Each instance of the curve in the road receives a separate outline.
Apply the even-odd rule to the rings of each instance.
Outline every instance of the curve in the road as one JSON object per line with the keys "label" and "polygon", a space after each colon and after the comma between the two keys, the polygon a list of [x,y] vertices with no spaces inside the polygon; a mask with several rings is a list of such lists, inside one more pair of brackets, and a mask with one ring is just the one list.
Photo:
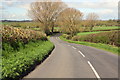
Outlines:
{"label": "curve in the road", "polygon": [[59,39],[58,35],[54,36],[49,39],[55,44],[55,48],[52,53],[41,65],[37,66],[37,68],[24,78],[98,78],[100,80],[102,78],[118,78],[118,56],[109,52],[108,52],[98,49],[91,47],[81,45],[72,43],[65,42]]}

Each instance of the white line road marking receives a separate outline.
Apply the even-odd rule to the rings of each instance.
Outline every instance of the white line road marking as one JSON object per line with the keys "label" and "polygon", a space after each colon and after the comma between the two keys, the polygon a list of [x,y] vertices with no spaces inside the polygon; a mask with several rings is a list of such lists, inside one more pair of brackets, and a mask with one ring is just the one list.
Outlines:
{"label": "white line road marking", "polygon": [[95,69],[90,62],[89,60],[88,63],[92,69],[95,75],[98,79],[99,80],[101,80],[99,75],[98,74]]}
{"label": "white line road marking", "polygon": [[58,40],[60,40],[60,38],[58,37],[55,38]]}
{"label": "white line road marking", "polygon": [[77,49],[76,48],[72,46],[73,49]]}
{"label": "white line road marking", "polygon": [[81,51],[78,51],[84,58],[85,56]]}
{"label": "white line road marking", "polygon": [[59,36],[58,39],[60,39]]}

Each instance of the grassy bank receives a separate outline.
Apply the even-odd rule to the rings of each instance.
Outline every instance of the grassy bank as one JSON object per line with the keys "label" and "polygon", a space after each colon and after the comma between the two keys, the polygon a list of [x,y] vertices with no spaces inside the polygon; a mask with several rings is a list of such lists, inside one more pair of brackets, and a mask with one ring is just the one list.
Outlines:
{"label": "grassy bank", "polygon": [[83,35],[94,34],[102,32],[106,32],[104,31],[97,31],[95,32],[87,32],[77,33],[77,35]]}
{"label": "grassy bank", "polygon": [[5,80],[18,80],[23,77],[23,76],[29,72],[39,63],[40,63],[47,57],[54,47],[54,45],[48,40],[46,35],[42,32],[30,30],[26,29],[16,28],[12,26],[3,26],[2,35],[2,54],[1,53],[0,55],[2,55],[2,64],[1,63],[0,65],[2,65],[2,70],[0,73],[2,73],[2,79]]}
{"label": "grassy bank", "polygon": [[66,39],[61,36],[60,35],[60,39],[61,39],[68,42],[73,43],[79,44],[83,45],[90,46],[101,49],[114,53],[120,55],[119,51],[118,53],[119,48],[114,46],[105,44],[97,43],[93,43],[80,41],[74,41]]}
{"label": "grassy bank", "polygon": [[100,27],[94,27],[93,30],[111,30],[116,29],[120,29],[120,27],[116,26],[104,26]]}
{"label": "grassy bank", "polygon": [[[13,79],[18,79],[27,72],[31,70],[30,69],[38,63],[42,61],[46,56],[47,55],[48,55],[51,50],[52,52],[53,47],[54,48],[53,44],[49,41],[37,41],[33,42],[29,42],[28,44],[26,44],[24,48],[20,47],[19,51],[13,51],[9,52],[8,57],[7,55],[2,57],[2,64],[3,62],[2,67],[3,65],[2,70],[2,79],[5,79],[3,80],[8,79],[6,80]],[[4,52],[3,50],[4,56],[6,52],[7,53],[8,53],[6,49]]]}
{"label": "grassy bank", "polygon": [[[99,43],[112,45],[117,46],[119,47],[120,45],[119,37],[118,36],[120,35],[118,35],[120,31],[106,31],[108,32],[104,32],[91,34],[89,32],[85,32],[90,34],[86,35],[88,34],[84,35],[74,36],[71,38],[71,40],[76,41],[83,41],[95,43]],[[63,37],[67,39],[67,38],[63,36]]]}

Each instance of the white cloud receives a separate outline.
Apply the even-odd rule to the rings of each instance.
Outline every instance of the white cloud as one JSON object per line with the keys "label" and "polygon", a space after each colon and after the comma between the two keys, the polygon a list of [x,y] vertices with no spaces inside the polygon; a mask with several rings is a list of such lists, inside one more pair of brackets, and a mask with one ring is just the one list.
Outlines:
{"label": "white cloud", "polygon": [[117,8],[118,4],[117,2],[67,2],[67,3],[69,7],[80,8]]}
{"label": "white cloud", "polygon": [[[68,6],[71,7],[76,8],[83,12],[84,16],[85,17],[88,13],[93,12],[97,13],[100,17],[101,19],[105,19],[106,17],[106,19],[115,18],[119,18],[117,17],[118,15],[118,3],[114,1],[115,2],[104,2],[106,1],[102,2],[92,2],[88,1],[90,2],[67,2]],[[100,1],[102,0],[97,0]]]}
{"label": "white cloud", "polygon": [[16,6],[22,8],[23,8],[27,10],[31,9],[30,8],[30,4],[25,4],[21,5]]}
{"label": "white cloud", "polygon": [[68,2],[118,2],[120,0],[63,0],[61,1]]}
{"label": "white cloud", "polygon": [[16,15],[14,14],[9,14],[9,15],[6,13],[5,13],[2,15],[3,19],[15,19]]}
{"label": "white cloud", "polygon": [[0,15],[2,15],[2,19],[5,20],[3,19],[12,20],[20,20],[31,19],[25,14],[18,14],[20,15],[14,14],[10,14],[9,12],[9,16],[7,12],[1,13],[0,11]]}
{"label": "white cloud", "polygon": [[113,13],[115,11],[111,9],[102,9],[104,10],[100,10],[97,12],[101,15],[104,15]]}
{"label": "white cloud", "polygon": [[0,9],[3,9],[3,6],[0,5]]}
{"label": "white cloud", "polygon": [[17,15],[13,14],[9,17],[13,18]]}
{"label": "white cloud", "polygon": [[4,3],[4,4],[8,6],[11,6],[17,1],[13,0],[6,0],[2,2]]}
{"label": "white cloud", "polygon": [[97,0],[100,2],[119,2],[119,0]]}

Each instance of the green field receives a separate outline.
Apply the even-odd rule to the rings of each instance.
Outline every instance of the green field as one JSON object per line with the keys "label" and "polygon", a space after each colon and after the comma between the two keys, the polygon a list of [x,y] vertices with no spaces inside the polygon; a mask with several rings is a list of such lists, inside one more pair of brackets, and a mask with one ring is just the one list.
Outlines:
{"label": "green field", "polygon": [[93,30],[103,30],[116,29],[120,29],[120,27],[116,26],[104,26],[100,27],[94,27]]}
{"label": "green field", "polygon": [[40,24],[36,22],[3,22],[1,23],[0,21],[0,24],[5,25],[7,25],[15,27],[28,28],[37,28],[35,27],[40,26]]}
{"label": "green field", "polygon": [[[76,34],[79,35],[83,35],[94,34],[102,32],[108,32],[103,30],[113,30],[120,29],[120,27],[116,26],[107,26],[97,27],[99,26],[93,28],[93,30],[95,32],[81,32]],[[100,31],[99,32],[99,30],[100,30]]]}
{"label": "green field", "polygon": [[[120,27],[116,26],[99,26],[101,27],[97,26],[93,28],[93,31],[100,30],[109,30],[112,29],[110,30],[114,29],[112,30],[116,29],[120,29]],[[55,27],[55,29],[60,29],[60,27]]]}
{"label": "green field", "polygon": [[77,33],[77,35],[83,35],[94,34],[102,32],[106,32],[104,31],[98,31],[96,32],[85,32]]}

